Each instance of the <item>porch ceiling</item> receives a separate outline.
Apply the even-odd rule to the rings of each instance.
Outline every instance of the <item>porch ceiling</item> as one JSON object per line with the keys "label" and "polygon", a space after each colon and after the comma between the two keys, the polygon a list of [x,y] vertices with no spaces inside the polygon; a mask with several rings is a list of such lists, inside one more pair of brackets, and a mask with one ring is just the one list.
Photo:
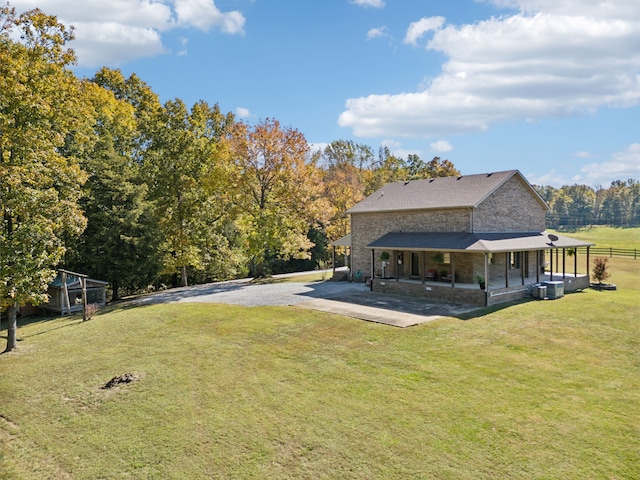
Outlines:
{"label": "porch ceiling", "polygon": [[397,250],[449,251],[459,251],[480,253],[537,250],[553,248],[572,248],[592,246],[594,244],[571,238],[557,235],[551,235],[546,232],[500,232],[478,233],[444,232],[429,233],[425,232],[391,232],[381,237],[368,245],[367,248],[383,248]]}

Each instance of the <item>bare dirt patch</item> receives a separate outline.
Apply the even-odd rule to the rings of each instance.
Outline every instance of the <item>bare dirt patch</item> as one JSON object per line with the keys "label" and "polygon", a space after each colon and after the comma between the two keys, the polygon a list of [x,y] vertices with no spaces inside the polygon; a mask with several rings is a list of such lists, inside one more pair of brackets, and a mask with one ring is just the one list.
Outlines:
{"label": "bare dirt patch", "polygon": [[109,389],[113,388],[122,384],[128,384],[135,381],[139,379],[138,375],[134,373],[125,373],[118,376],[116,376],[111,379],[100,388],[105,389]]}

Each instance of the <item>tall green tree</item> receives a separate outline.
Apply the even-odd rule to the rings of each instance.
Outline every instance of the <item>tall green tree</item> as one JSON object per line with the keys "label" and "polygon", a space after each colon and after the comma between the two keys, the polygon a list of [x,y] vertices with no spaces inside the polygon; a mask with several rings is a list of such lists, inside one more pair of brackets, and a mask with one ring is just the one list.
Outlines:
{"label": "tall green tree", "polygon": [[594,218],[594,212],[596,201],[596,193],[591,187],[584,185],[575,185],[562,187],[563,193],[572,199],[568,204],[568,221],[570,226],[575,227],[591,224]]}
{"label": "tall green tree", "polygon": [[258,277],[267,273],[267,260],[272,259],[307,258],[313,245],[307,235],[314,221],[319,218],[321,209],[319,173],[309,154],[309,146],[302,133],[292,128],[283,128],[277,120],[267,119],[251,127],[241,123],[237,124],[233,136],[233,157],[239,170],[238,187],[243,194],[242,203],[242,213],[237,223],[245,240],[245,247],[251,262],[251,272]]}
{"label": "tall green tree", "polygon": [[73,270],[85,272],[96,278],[107,280],[111,284],[113,299],[119,298],[122,287],[128,293],[147,286],[155,279],[158,269],[156,258],[157,244],[151,205],[147,198],[148,188],[141,180],[140,165],[135,159],[134,152],[138,131],[133,106],[125,101],[116,99],[113,93],[94,83],[86,82],[85,92],[96,113],[92,141],[70,142],[67,148],[81,159],[82,168],[89,174],[81,204],[87,218],[87,227],[79,239],[71,244],[66,257],[66,264]]}
{"label": "tall green tree", "polygon": [[409,154],[407,160],[408,180],[453,176],[459,176],[460,172],[455,168],[454,164],[447,159],[443,160],[436,156],[431,161],[426,162],[420,158],[417,154]]}
{"label": "tall green tree", "polygon": [[369,195],[388,183],[399,181],[407,179],[407,170],[405,160],[393,154],[387,146],[382,146],[379,150],[378,159],[373,166],[372,173],[369,178],[365,194]]}
{"label": "tall green tree", "polygon": [[[68,135],[80,136],[92,115],[90,107],[84,100],[80,83],[67,67],[76,60],[73,51],[65,49],[65,44],[73,38],[73,32],[68,30],[54,18],[35,9],[18,16],[9,6],[0,8],[0,141],[0,289],[0,309],[6,310],[9,323],[6,351],[16,349],[16,310],[28,302],[36,304],[46,300],[47,285],[55,275],[54,269],[64,254],[63,238],[80,233],[86,225],[78,202],[85,177],[76,158],[61,153]],[[21,41],[14,41],[10,31],[18,30]]]}
{"label": "tall green tree", "polygon": [[[236,210],[234,196],[237,191],[233,184],[235,176],[228,149],[228,133],[234,123],[233,114],[223,114],[217,105],[211,107],[205,102],[197,102],[189,112],[181,99],[166,102],[150,134],[150,143],[144,155],[144,170],[154,203],[162,240],[160,251],[165,274],[179,274],[183,285],[188,285],[188,269],[203,270],[215,267],[232,268],[237,258],[228,255],[228,263],[219,261],[219,257],[231,248],[228,235],[229,221]],[[225,272],[216,272],[220,276],[225,276]]]}

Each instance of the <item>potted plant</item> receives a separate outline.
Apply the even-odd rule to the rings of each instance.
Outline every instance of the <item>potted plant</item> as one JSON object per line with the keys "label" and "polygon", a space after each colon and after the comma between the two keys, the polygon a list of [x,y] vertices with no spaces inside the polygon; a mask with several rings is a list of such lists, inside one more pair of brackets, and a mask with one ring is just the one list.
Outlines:
{"label": "potted plant", "polygon": [[435,263],[438,264],[443,264],[444,262],[444,257],[442,253],[440,252],[435,253],[432,258]]}
{"label": "potted plant", "polygon": [[486,286],[485,277],[479,274],[476,274],[474,278],[475,278],[475,280],[479,285],[480,289],[484,290]]}

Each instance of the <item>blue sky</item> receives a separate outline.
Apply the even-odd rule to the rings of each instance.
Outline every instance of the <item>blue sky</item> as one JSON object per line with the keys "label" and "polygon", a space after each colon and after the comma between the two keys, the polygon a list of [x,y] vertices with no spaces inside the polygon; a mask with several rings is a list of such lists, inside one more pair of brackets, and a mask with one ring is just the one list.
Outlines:
{"label": "blue sky", "polygon": [[78,75],[90,77],[103,65],[141,76],[164,101],[178,97],[190,105],[201,99],[234,113],[249,124],[268,117],[301,131],[314,148],[342,138],[369,145],[375,149],[384,144],[400,157],[415,152],[427,161],[436,155],[451,160],[464,175],[517,168],[534,184],[557,186],[577,183],[607,187],[612,180],[640,179],[640,2],[633,0],[119,0],[11,0],[11,4],[20,12],[37,7],[76,28],[76,38],[71,45],[79,55]]}

